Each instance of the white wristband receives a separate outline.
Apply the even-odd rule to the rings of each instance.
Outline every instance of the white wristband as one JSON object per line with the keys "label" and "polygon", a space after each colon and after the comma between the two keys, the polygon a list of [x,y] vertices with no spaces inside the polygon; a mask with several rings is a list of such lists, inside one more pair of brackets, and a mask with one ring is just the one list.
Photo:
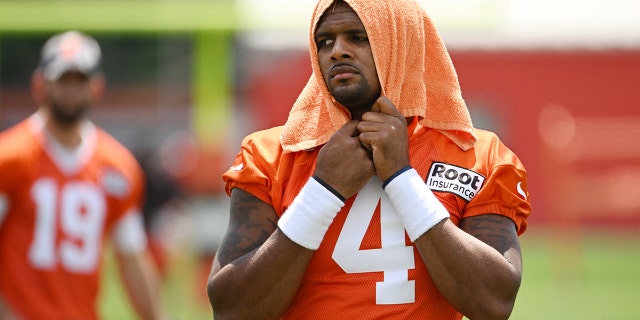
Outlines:
{"label": "white wristband", "polygon": [[318,249],[331,223],[344,204],[337,196],[326,188],[319,182],[315,178],[311,177],[278,221],[278,226],[287,237],[298,244],[308,249],[314,250]]}
{"label": "white wristband", "polygon": [[416,240],[439,222],[449,217],[449,213],[443,205],[426,185],[415,169],[411,168],[397,176],[385,186],[385,190],[397,212],[402,224],[406,230],[412,242]]}

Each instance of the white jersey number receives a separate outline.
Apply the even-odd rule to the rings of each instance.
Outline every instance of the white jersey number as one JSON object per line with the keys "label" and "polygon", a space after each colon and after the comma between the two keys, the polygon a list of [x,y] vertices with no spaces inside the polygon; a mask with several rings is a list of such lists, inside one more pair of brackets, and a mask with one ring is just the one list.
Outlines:
{"label": "white jersey number", "polygon": [[[36,205],[36,223],[33,240],[29,253],[29,259],[36,268],[46,270],[54,269],[59,261],[62,267],[69,271],[79,273],[89,273],[95,270],[99,257],[101,240],[106,210],[105,199],[99,189],[94,185],[79,181],[66,183],[58,190],[55,180],[49,179],[41,179],[34,184],[31,190],[31,196]],[[61,233],[59,241],[57,234],[57,226],[59,222]]]}
{"label": "white jersey number", "polygon": [[[384,281],[376,283],[376,304],[394,304],[411,303],[415,301],[415,280],[408,280],[408,270],[415,268],[413,247],[405,245],[405,230],[398,218],[395,209],[383,189],[381,181],[374,176],[357,195],[344,224],[332,255],[337,264],[347,273],[384,272]],[[371,222],[378,203],[380,203],[381,221],[381,248],[360,250],[360,245]]]}

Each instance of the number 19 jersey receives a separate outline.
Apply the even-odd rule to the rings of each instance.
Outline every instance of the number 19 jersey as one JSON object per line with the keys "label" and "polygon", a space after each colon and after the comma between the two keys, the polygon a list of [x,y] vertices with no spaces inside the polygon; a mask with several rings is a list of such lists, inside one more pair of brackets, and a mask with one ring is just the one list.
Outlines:
{"label": "number 19 jersey", "polygon": [[75,152],[65,150],[48,136],[43,127],[42,119],[37,114],[0,134],[0,291],[2,298],[12,311],[27,319],[97,319],[96,308],[103,241],[112,232],[117,221],[128,213],[139,209],[142,193],[143,176],[138,164],[130,153],[106,133],[89,123],[85,127],[82,146]]}

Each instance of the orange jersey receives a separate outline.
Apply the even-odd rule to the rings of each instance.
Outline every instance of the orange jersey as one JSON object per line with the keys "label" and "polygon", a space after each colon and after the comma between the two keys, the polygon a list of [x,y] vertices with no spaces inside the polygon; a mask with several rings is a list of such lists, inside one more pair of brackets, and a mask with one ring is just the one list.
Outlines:
{"label": "orange jersey", "polygon": [[[374,177],[359,193],[348,199],[328,230],[320,247],[314,254],[298,291],[283,319],[316,319],[323,318],[364,319],[462,319],[461,315],[443,298],[435,286],[417,250],[410,241],[378,179]],[[526,183],[526,171],[516,156],[500,142],[496,135],[487,131],[477,130],[478,141],[475,147],[465,152],[438,131],[420,126],[414,120],[410,126],[410,162],[450,213],[450,218],[457,226],[462,218],[491,213],[502,215],[513,220],[520,235],[526,228],[526,219],[530,212]],[[248,191],[273,207],[280,217],[314,171],[317,156],[320,148],[294,153],[283,153],[279,141],[281,126],[252,134],[245,139],[232,167],[223,176],[228,194],[235,187]]]}
{"label": "orange jersey", "polygon": [[[0,196],[5,200],[0,212],[0,296],[13,312],[26,319],[97,319],[97,300],[103,243],[106,237],[110,236],[117,221],[127,213],[140,208],[143,189],[143,174],[133,156],[121,145],[105,132],[89,124],[83,139],[82,152],[66,158],[55,151],[61,149],[44,132],[42,120],[35,115],[0,134]],[[68,166],[70,160],[76,161],[74,165]]]}

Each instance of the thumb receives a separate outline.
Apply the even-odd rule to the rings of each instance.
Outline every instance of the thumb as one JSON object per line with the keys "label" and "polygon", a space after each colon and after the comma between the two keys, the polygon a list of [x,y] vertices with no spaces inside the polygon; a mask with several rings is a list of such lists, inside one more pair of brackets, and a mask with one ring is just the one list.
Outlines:
{"label": "thumb", "polygon": [[371,109],[371,111],[398,117],[405,118],[402,114],[396,107],[391,100],[384,96],[380,96],[373,105]]}
{"label": "thumb", "polygon": [[337,134],[347,135],[348,136],[355,137],[359,135],[359,131],[357,130],[357,126],[359,122],[358,120],[351,120],[341,127],[336,133]]}

